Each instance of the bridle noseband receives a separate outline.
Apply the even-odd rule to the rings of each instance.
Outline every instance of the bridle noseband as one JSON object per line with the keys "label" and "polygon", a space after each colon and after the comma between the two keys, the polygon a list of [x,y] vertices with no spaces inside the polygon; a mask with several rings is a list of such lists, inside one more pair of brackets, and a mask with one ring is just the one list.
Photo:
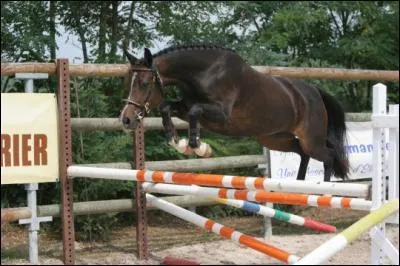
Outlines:
{"label": "bridle noseband", "polygon": [[[146,100],[144,105],[140,104],[135,101],[128,98],[129,99],[124,99],[122,100],[128,103],[126,104],[131,104],[135,106],[140,110],[138,111],[135,110],[135,113],[137,120],[141,121],[150,111],[150,105],[148,101],[149,96],[150,98],[151,92]],[[136,76],[136,72],[151,71],[153,75],[153,80],[158,86],[160,90],[162,95],[164,96],[165,92],[164,94],[163,84],[159,73],[155,66],[152,66],[152,68],[136,68],[132,67],[131,70]],[[135,78],[133,75],[131,83],[131,87],[130,89],[132,90],[133,83]]]}
{"label": "bridle noseband", "polygon": [[[147,102],[143,105],[141,105],[134,101],[129,99],[124,99],[123,101],[127,102],[127,104],[131,104],[139,108],[140,111],[135,111],[136,118],[140,121],[141,120],[150,112],[149,103],[150,102]],[[143,109],[145,113],[144,115],[143,113]]]}

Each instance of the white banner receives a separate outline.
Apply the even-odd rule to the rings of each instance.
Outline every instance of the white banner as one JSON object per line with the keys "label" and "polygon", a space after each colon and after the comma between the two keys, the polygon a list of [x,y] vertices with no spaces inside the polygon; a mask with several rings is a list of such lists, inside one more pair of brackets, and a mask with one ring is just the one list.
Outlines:
{"label": "white banner", "polygon": [[[350,165],[349,179],[353,179],[372,178],[372,153],[373,147],[371,122],[347,122],[347,144],[345,148],[348,154]],[[297,178],[297,174],[300,163],[300,156],[295,153],[289,153],[274,151],[271,150],[271,166],[272,178],[281,179],[290,179],[294,180]],[[306,180],[323,181],[324,172],[323,163],[313,159],[310,159],[306,175]],[[337,181],[341,180],[340,178],[332,177],[330,181]],[[386,149],[388,149],[388,141],[386,144]]]}
{"label": "white banner", "polygon": [[59,173],[58,138],[58,116],[57,103],[55,94],[45,93],[1,93],[1,184],[24,184],[29,183],[52,182],[58,180]]}

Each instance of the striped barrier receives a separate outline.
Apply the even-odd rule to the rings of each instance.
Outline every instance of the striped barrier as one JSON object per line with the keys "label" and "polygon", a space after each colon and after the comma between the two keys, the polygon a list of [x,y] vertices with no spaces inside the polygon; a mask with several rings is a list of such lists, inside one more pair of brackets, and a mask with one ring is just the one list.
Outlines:
{"label": "striped barrier", "polygon": [[[313,265],[322,263],[328,259],[341,250],[358,237],[362,234],[381,222],[399,210],[399,199],[394,199],[384,204],[381,207],[367,215],[336,236],[329,240],[297,262],[296,265]],[[397,253],[397,264],[399,262]]]}
{"label": "striped barrier", "polygon": [[325,232],[332,233],[336,232],[336,227],[331,225],[320,222],[309,218],[305,218],[297,215],[292,214],[265,206],[247,201],[240,200],[224,199],[218,198],[214,198],[215,201],[251,212],[252,213],[256,213],[262,215],[266,217],[270,217],[278,220],[305,227],[312,229],[312,230]]}
{"label": "striped barrier", "polygon": [[371,208],[372,202],[363,199],[339,197],[323,196],[309,195],[303,194],[283,193],[259,191],[237,190],[233,189],[217,188],[194,186],[188,186],[168,184],[143,182],[142,185],[145,191],[168,194],[173,194],[192,195],[204,197],[235,199],[241,200],[263,202],[268,202],[293,205],[305,205],[326,208],[340,208],[358,210],[365,210],[369,211]]}
{"label": "striped barrier", "polygon": [[273,180],[269,178],[221,175],[203,174],[168,172],[153,171],[147,170],[135,170],[91,167],[79,166],[70,166],[68,169],[68,174],[70,178],[76,177],[99,178],[115,179],[120,180],[143,181],[158,183],[168,183],[184,185],[194,185],[218,187],[223,187],[253,190],[261,190],[281,192],[316,194],[327,194],[341,196],[360,197],[367,198],[369,195],[369,186],[364,184],[358,184],[310,181],[286,180]]}
{"label": "striped barrier", "polygon": [[265,243],[252,237],[241,233],[231,228],[222,225],[212,220],[206,218],[180,207],[156,197],[150,194],[146,193],[146,197],[149,202],[158,208],[182,219],[205,229],[213,232],[228,239],[230,239],[236,242],[244,245],[261,252],[274,258],[286,263],[291,264],[298,261],[298,257],[280,249],[273,246]]}

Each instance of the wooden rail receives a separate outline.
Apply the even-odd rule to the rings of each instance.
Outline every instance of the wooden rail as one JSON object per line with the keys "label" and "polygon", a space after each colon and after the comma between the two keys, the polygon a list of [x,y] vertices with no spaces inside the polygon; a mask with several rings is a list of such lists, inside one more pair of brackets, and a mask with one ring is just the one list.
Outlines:
{"label": "wooden rail", "polygon": [[[286,67],[260,66],[252,66],[256,70],[267,75],[275,75],[284,76],[292,78],[315,79],[348,80],[378,80],[383,81],[388,80],[395,81],[399,81],[399,71],[373,70],[348,69],[330,68],[308,68]],[[130,64],[70,64],[69,66],[70,76],[103,77],[122,77],[128,75],[130,68]],[[55,63],[44,63],[28,62],[26,63],[1,63],[1,75],[6,76],[14,75],[16,73],[47,73],[51,75],[56,75],[56,67]]]}
{"label": "wooden rail", "polygon": [[[115,130],[123,130],[123,126],[121,121],[117,118],[71,118],[72,129],[78,131],[85,131],[104,130],[108,131]],[[145,117],[144,120],[144,126],[145,130],[164,130],[162,123],[161,117]],[[371,113],[346,113],[346,121],[351,122],[367,122],[371,121]],[[184,130],[188,129],[188,124],[187,122],[173,116],[172,120],[176,129],[179,130]]]}

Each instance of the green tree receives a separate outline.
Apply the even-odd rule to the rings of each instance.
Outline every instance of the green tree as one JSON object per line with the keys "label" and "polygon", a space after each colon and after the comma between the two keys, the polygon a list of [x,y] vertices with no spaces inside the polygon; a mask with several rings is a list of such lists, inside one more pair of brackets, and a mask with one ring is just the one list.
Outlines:
{"label": "green tree", "polygon": [[54,57],[55,41],[55,33],[53,20],[54,18],[54,6],[45,1],[28,1],[24,2],[14,1],[2,1],[1,10],[1,32],[2,36],[1,47],[1,55],[3,60],[15,62],[22,61],[37,61],[42,62],[49,58],[50,54]]}
{"label": "green tree", "polygon": [[[263,10],[269,10],[273,8],[273,3],[267,3],[251,2],[252,12],[250,17],[259,19],[255,36],[258,36],[258,41],[276,52],[285,54],[289,60],[288,64],[293,66],[318,67],[335,67],[355,69],[398,69],[399,47],[398,37],[399,33],[399,26],[398,2],[385,2],[336,1],[330,2],[308,1],[310,2],[287,2],[285,6],[280,6],[272,12],[265,14]],[[338,96],[348,112],[355,112],[371,109],[371,100],[370,89],[374,83],[365,81],[347,81],[343,82],[329,81],[310,81],[319,84],[323,87],[327,87]],[[397,91],[397,95],[391,94],[393,100],[398,102],[398,83],[386,82],[391,91]]]}
{"label": "green tree", "polygon": [[[169,45],[201,42],[217,44],[233,48],[252,65],[323,67],[399,70],[399,1],[219,1],[21,1],[2,1],[1,10],[1,61],[17,62],[34,61],[43,62],[53,60],[57,57],[56,37],[63,31],[69,34],[78,36],[84,63],[123,63],[127,62],[120,48],[124,46],[141,52],[136,56],[141,57],[143,47],[156,48],[157,42],[164,41]],[[71,107],[72,118],[79,114],[83,117],[117,117],[123,105],[121,99],[126,97],[128,92],[126,81],[120,78],[74,78],[72,82]],[[131,160],[131,149],[132,137],[116,132],[100,132],[82,133],[83,145],[79,133],[73,132],[73,152],[74,163],[86,163],[127,161]],[[343,81],[309,80],[314,84],[333,93],[345,107],[347,113],[371,110],[371,88],[375,81]],[[76,180],[74,184],[78,200],[96,200],[131,196],[132,184],[119,182]],[[146,132],[146,160],[176,159],[185,157],[168,147],[162,132]],[[219,155],[229,155],[236,151],[260,153],[260,148],[250,138],[232,141],[228,138],[210,135],[205,136]],[[17,206],[25,203],[25,192],[9,185],[2,193],[2,206]],[[39,204],[59,203],[59,193],[52,184],[42,185],[39,195]],[[2,76],[2,92],[23,91],[23,83]],[[389,88],[389,98],[392,103],[399,103],[398,82],[385,82]],[[42,91],[56,92],[56,83],[53,77],[49,82],[35,82]],[[98,230],[97,218],[78,221],[84,230]],[[180,97],[176,90],[171,90],[168,98]],[[155,109],[150,115],[160,115]],[[115,221],[110,217],[108,225]]]}

